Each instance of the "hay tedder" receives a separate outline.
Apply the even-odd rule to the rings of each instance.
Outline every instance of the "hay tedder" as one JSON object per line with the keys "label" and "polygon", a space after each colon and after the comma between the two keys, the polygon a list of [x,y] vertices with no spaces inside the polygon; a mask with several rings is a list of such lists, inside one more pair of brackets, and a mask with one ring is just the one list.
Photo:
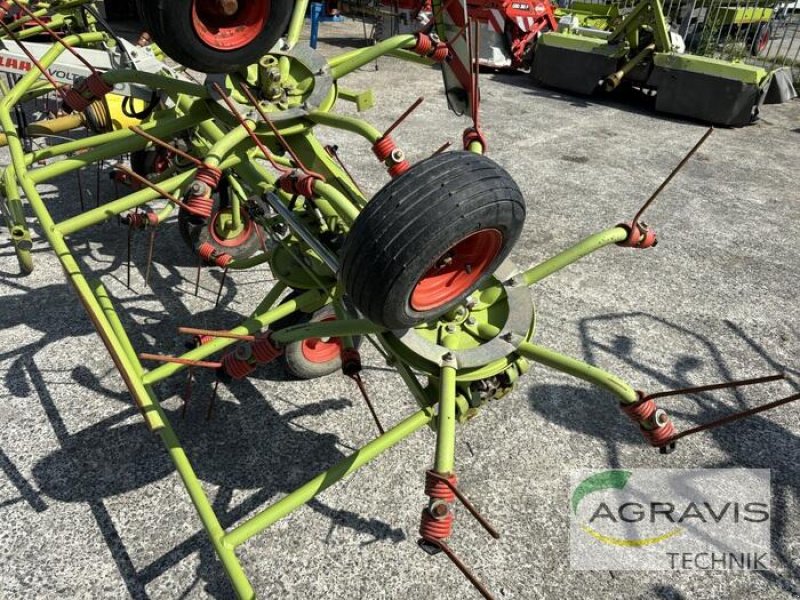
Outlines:
{"label": "hay tedder", "polygon": [[[109,31],[54,28],[21,0],[13,2],[52,42],[39,57],[10,25],[1,44],[19,49],[33,65],[0,100],[0,123],[11,162],[2,170],[2,210],[24,270],[33,268],[25,211],[29,208],[101,338],[150,430],[161,437],[238,597],[255,596],[237,555],[238,547],[421,428],[430,427],[437,434],[432,467],[424,476],[426,503],[421,513],[420,546],[430,554],[445,553],[487,599],[492,596],[449,547],[456,499],[495,537],[499,535],[466,498],[455,475],[456,427],[511,391],[533,361],[596,384],[618,398],[621,407],[652,445],[669,452],[681,434],[654,399],[615,376],[534,342],[535,313],[530,291],[538,282],[592,253],[614,245],[640,251],[656,245],[656,232],[640,222],[650,199],[633,219],[599,232],[532,268],[520,269],[509,258],[525,222],[524,196],[504,169],[484,155],[487,145],[480,126],[476,40],[463,3],[433,3],[432,30],[393,36],[373,46],[344,52],[329,59],[298,43],[307,3],[284,0],[164,0],[140,2],[145,27],[164,51],[186,67],[211,73],[203,84],[158,62],[132,62],[100,68],[85,58],[89,49],[116,47]],[[260,512],[224,530],[154,390],[158,383],[195,369],[212,369],[218,385],[234,385],[262,366],[281,359],[294,376],[309,380],[339,371],[356,381],[380,433],[375,439]],[[267,263],[277,283],[264,285],[263,300],[232,329],[179,328],[193,347],[180,356],[134,346],[104,282],[80,266],[70,241],[113,219],[130,230],[179,235],[199,265],[221,269],[226,276]],[[449,104],[471,119],[460,151],[441,149],[413,166],[391,136],[416,103],[383,132],[361,119],[336,113],[337,99],[358,99],[339,84],[347,74],[386,54],[442,64]],[[107,160],[132,188],[122,196],[57,220],[39,188]],[[360,341],[372,342],[401,378],[420,407],[415,412],[385,428],[361,378]],[[387,171],[389,182],[370,200],[315,135],[318,127],[357,134]],[[24,133],[13,114],[47,93],[59,96],[60,112]],[[25,137],[54,130],[85,134],[26,151]],[[74,61],[85,73],[68,86],[49,75],[54,68]],[[145,102],[119,119],[115,96]],[[778,376],[727,383],[702,390],[780,380]],[[104,128],[92,127],[92,112],[112,114]],[[124,162],[142,152],[158,152],[158,160]],[[796,394],[747,413],[771,408],[798,398]]]}

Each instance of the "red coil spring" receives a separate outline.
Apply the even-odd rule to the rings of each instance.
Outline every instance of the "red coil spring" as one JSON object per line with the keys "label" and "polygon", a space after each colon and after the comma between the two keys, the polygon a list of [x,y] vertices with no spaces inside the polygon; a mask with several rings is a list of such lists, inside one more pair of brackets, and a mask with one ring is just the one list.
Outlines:
{"label": "red coil spring", "polygon": [[481,145],[483,152],[488,152],[488,144],[486,139],[482,132],[479,129],[472,127],[465,129],[462,140],[464,149],[468,151],[470,143],[477,142]]}
{"label": "red coil spring", "polygon": [[110,85],[105,81],[100,73],[94,73],[81,82],[78,86],[80,92],[87,90],[94,100],[100,99],[113,91],[113,86]]}
{"label": "red coil spring", "polygon": [[223,174],[220,169],[205,164],[204,166],[199,168],[194,178],[208,185],[213,189],[216,189],[220,182]]}
{"label": "red coil spring", "polygon": [[215,340],[215,337],[210,335],[197,335],[193,338],[197,348],[198,347],[205,345]]}
{"label": "red coil spring", "polygon": [[63,94],[63,106],[66,112],[83,112],[93,101],[84,97],[79,91],[71,87],[70,88],[66,88]]}
{"label": "red coil spring", "polygon": [[389,174],[393,179],[409,170],[412,167],[408,160],[404,160],[395,164],[387,170]]}
{"label": "red coil spring", "polygon": [[251,365],[248,361],[237,358],[235,352],[231,352],[222,357],[222,364],[225,371],[228,375],[235,379],[243,379],[253,372],[255,370],[255,366]]}
{"label": "red coil spring", "polygon": [[157,226],[159,222],[157,214],[150,212],[146,213],[142,212],[135,212],[127,214],[124,220],[131,229],[141,230],[149,226],[152,227]]}
{"label": "red coil spring", "polygon": [[637,423],[648,420],[653,416],[657,409],[656,403],[650,399],[645,399],[643,392],[637,391],[640,399],[639,401],[633,404],[623,404],[620,406],[622,411],[632,420]]}
{"label": "red coil spring", "polygon": [[210,219],[213,213],[214,205],[214,199],[202,196],[194,196],[187,199],[185,202],[187,210],[191,215],[196,216],[205,220]]}
{"label": "red coil spring", "polygon": [[253,356],[256,362],[261,365],[266,364],[271,362],[281,355],[281,349],[274,345],[268,334],[257,337],[256,341],[251,344],[251,348]]}
{"label": "red coil spring", "polygon": [[430,36],[424,33],[418,33],[415,47],[413,49],[414,52],[422,56],[426,56],[430,53],[433,48],[433,42]]}
{"label": "red coil spring", "polygon": [[676,432],[675,427],[671,420],[668,420],[662,425],[651,430],[642,429],[643,435],[652,446],[657,447],[666,446],[673,438]]}
{"label": "red coil spring", "polygon": [[436,47],[432,54],[427,57],[437,63],[441,63],[445,61],[448,57],[450,52],[449,48],[444,42],[439,42]]}
{"label": "red coil spring", "polygon": [[[442,500],[449,503],[454,501],[456,497],[451,487],[444,481],[440,478],[435,476],[430,472],[426,473],[425,494],[431,498],[437,500]],[[453,486],[457,485],[457,478],[453,473],[446,478]]]}
{"label": "red coil spring", "polygon": [[[650,444],[656,447],[665,446],[676,433],[675,426],[669,418],[662,424],[658,426],[654,421],[657,410],[657,406],[654,400],[646,398],[642,391],[637,391],[640,400],[634,404],[624,405],[620,405],[623,412],[633,421],[639,424],[643,435]],[[656,425],[653,429],[647,429],[642,425],[647,422]]]}
{"label": "red coil spring", "polygon": [[313,188],[316,178],[311,175],[303,173],[287,173],[279,178],[278,183],[281,189],[286,192],[293,195],[300,195],[307,198],[312,198],[314,193]]}
{"label": "red coil spring", "polygon": [[234,257],[231,255],[226,253],[222,253],[215,256],[214,262],[218,267],[222,268],[226,268],[234,261]]}
{"label": "red coil spring", "polygon": [[376,156],[380,162],[386,162],[391,156],[393,151],[397,149],[397,146],[392,137],[387,135],[376,141],[372,148]]}
{"label": "red coil spring", "polygon": [[353,377],[359,374],[362,370],[362,362],[360,354],[358,350],[354,348],[343,348],[340,353],[342,365],[342,370],[345,375],[349,377]]}
{"label": "red coil spring", "polygon": [[452,511],[448,511],[444,517],[438,519],[432,516],[427,508],[422,510],[422,517],[419,532],[423,540],[434,543],[445,539],[451,536],[453,527],[454,517]]}
{"label": "red coil spring", "polygon": [[619,246],[646,249],[654,247],[657,243],[657,235],[655,231],[651,229],[642,227],[638,224],[630,223],[623,223],[618,226],[625,228],[629,234],[627,238],[623,241],[618,243]]}
{"label": "red coil spring", "polygon": [[213,260],[216,250],[214,246],[207,242],[201,244],[197,251],[198,254],[201,259],[206,262],[213,262]]}

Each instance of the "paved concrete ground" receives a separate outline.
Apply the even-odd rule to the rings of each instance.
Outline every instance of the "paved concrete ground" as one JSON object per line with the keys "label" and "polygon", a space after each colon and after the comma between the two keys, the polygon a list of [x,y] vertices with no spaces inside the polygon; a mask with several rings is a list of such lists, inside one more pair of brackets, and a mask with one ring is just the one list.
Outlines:
{"label": "paved concrete ground", "polygon": [[[452,544],[499,598],[777,598],[800,594],[800,455],[798,405],[686,440],[675,454],[664,458],[646,447],[606,393],[537,366],[514,393],[459,430],[457,463],[463,487],[504,535],[493,542],[461,511]],[[7,598],[133,597],[138,598],[229,598],[231,590],[159,440],[147,433],[100,342],[63,279],[55,258],[37,240],[35,274],[21,279],[6,236],[0,247],[0,374],[0,468],[0,596]],[[680,428],[786,394],[797,385],[800,349],[797,282],[800,277],[799,171],[800,112],[796,103],[766,109],[759,124],[739,130],[718,130],[652,208],[647,220],[661,231],[662,244],[648,253],[612,248],[536,286],[539,342],[609,368],[644,390],[656,390],[787,370],[794,383],[751,392],[669,401]],[[525,192],[530,214],[513,259],[522,266],[536,262],[590,233],[630,217],[704,131],[701,125],[659,117],[638,108],[566,96],[534,87],[521,75],[490,75],[483,78],[485,124],[493,158],[510,171]],[[569,569],[567,477],[577,467],[734,467],[772,468],[774,506],[772,570],[758,573],[638,572],[580,572]],[[424,471],[432,462],[434,436],[425,430],[244,546],[239,555],[262,598],[477,598],[477,594],[443,557],[428,558],[416,547]],[[265,370],[252,379],[223,388],[215,419],[203,420],[211,379],[200,378],[187,419],[179,419],[181,381],[171,381],[158,389],[226,526],[278,497],[371,438],[374,427],[351,382],[335,375],[312,384],[283,381],[278,370]],[[229,278],[219,311],[212,309],[220,273],[204,270],[200,297],[193,297],[194,262],[173,227],[161,235],[152,292],[143,285],[146,238],[134,239],[133,293],[124,287],[125,236],[115,224],[108,224],[75,241],[83,264],[99,272],[124,312],[138,350],[180,351],[179,325],[229,326],[257,303],[271,283],[265,268]],[[436,71],[382,58],[378,72],[366,68],[350,77],[350,87],[374,87],[379,102],[370,118],[384,127],[420,94],[428,99],[395,136],[414,160],[424,157],[448,139],[457,140],[467,123],[446,112]],[[366,380],[385,423],[395,422],[412,410],[412,400],[392,373],[368,350]],[[319,133],[336,144],[364,187],[374,193],[386,177],[359,139]],[[59,216],[78,209],[74,178],[48,189],[47,198]],[[325,53],[352,43],[361,26],[324,25]]]}

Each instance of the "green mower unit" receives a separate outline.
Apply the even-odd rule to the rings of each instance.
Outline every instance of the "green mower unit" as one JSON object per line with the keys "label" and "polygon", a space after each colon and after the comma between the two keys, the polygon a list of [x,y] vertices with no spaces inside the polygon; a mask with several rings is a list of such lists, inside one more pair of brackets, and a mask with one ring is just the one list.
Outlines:
{"label": "green mower unit", "polygon": [[543,85],[583,95],[613,91],[623,83],[654,94],[656,111],[692,118],[716,125],[733,126],[747,125],[757,117],[759,108],[767,94],[774,76],[762,67],[683,53],[679,37],[670,32],[660,3],[656,0],[643,0],[611,31],[590,27],[582,27],[580,15],[568,15],[560,21],[559,31],[543,34],[537,44],[531,76]]}

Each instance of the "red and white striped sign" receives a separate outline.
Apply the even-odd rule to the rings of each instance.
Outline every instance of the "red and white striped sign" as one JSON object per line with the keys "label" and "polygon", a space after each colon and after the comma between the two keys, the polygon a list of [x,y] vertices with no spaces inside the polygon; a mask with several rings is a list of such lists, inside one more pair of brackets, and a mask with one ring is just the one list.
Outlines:
{"label": "red and white striped sign", "polygon": [[444,80],[445,90],[450,108],[457,114],[470,114],[473,101],[471,97],[472,83],[472,75],[470,61],[471,28],[467,26],[467,9],[466,0],[433,0],[432,5],[436,28],[436,32],[441,41],[447,43],[450,49],[450,59],[441,65]]}
{"label": "red and white striped sign", "polygon": [[488,28],[492,31],[496,33],[503,33],[505,29],[505,18],[502,10],[495,9],[490,9],[490,12],[488,22]]}

